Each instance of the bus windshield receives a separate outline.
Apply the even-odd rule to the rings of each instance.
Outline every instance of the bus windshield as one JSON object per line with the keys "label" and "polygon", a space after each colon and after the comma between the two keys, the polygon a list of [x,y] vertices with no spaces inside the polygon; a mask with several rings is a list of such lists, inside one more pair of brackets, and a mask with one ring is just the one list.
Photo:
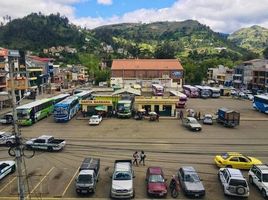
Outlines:
{"label": "bus windshield", "polygon": [[17,111],[17,115],[19,119],[26,118],[24,119],[29,119],[29,110],[27,109],[28,110],[22,109],[18,109]]}

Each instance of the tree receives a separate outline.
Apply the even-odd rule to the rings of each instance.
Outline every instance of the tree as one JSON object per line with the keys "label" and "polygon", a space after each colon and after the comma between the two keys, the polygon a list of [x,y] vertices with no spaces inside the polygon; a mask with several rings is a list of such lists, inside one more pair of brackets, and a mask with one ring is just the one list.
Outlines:
{"label": "tree", "polygon": [[263,52],[263,54],[264,58],[268,59],[268,47],[266,47]]}
{"label": "tree", "polygon": [[175,50],[174,46],[171,43],[167,42],[163,42],[165,43],[161,43],[157,45],[155,52],[155,58],[162,59],[173,59],[175,56]]}
{"label": "tree", "polygon": [[96,73],[99,71],[99,65],[100,61],[99,60],[95,55],[91,54],[90,54],[83,53],[79,54],[79,59],[82,65],[86,67],[88,70],[89,74],[91,78],[94,78]]}

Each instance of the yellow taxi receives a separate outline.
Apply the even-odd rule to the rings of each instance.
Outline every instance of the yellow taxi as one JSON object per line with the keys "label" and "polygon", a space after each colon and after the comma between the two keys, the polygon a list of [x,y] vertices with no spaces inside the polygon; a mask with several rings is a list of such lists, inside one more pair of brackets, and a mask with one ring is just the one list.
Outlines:
{"label": "yellow taxi", "polygon": [[234,152],[227,152],[220,155],[216,155],[214,159],[215,163],[218,167],[224,167],[240,169],[249,169],[251,168],[253,164],[262,164],[262,162],[256,158],[252,157],[245,156],[240,153]]}

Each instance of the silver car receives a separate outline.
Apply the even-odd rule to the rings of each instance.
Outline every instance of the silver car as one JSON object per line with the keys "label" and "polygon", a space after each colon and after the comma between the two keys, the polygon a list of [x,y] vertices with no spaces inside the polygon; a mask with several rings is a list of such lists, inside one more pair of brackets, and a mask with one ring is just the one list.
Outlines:
{"label": "silver car", "polygon": [[196,131],[201,131],[202,129],[202,127],[195,118],[191,117],[187,117],[183,119],[182,122],[185,127],[191,130]]}
{"label": "silver car", "polygon": [[190,166],[183,166],[185,167],[181,167],[178,171],[178,178],[180,182],[181,187],[185,194],[186,195],[192,196],[195,197],[203,197],[205,194],[205,189],[202,182],[194,168]]}
{"label": "silver car", "polygon": [[203,124],[207,124],[212,125],[213,123],[213,116],[210,114],[205,114],[203,118]]}

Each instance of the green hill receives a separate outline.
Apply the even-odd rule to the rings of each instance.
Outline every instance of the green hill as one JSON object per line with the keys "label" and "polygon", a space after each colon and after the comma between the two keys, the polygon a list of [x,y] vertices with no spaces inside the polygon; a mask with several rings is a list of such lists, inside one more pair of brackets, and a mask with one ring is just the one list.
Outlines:
{"label": "green hill", "polygon": [[268,29],[256,25],[248,28],[243,28],[231,34],[228,38],[229,40],[233,42],[237,45],[239,46],[255,52],[257,53],[261,53],[268,45]]}
{"label": "green hill", "polygon": [[59,15],[50,14],[52,15],[46,16],[39,14],[34,13],[23,18],[13,20],[4,26],[0,26],[0,46],[8,48],[18,49],[35,50],[40,50],[44,48],[61,45],[70,45],[75,47],[80,45],[84,42],[83,36],[78,30],[75,26],[71,25],[66,17],[62,17],[58,14]]}

